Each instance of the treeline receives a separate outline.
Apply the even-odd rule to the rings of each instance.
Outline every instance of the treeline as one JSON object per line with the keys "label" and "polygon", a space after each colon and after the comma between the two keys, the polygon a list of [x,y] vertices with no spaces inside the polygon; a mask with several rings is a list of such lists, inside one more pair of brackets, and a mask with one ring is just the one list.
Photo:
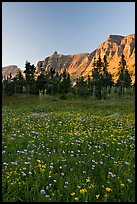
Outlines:
{"label": "treeline", "polygon": [[88,74],[88,78],[86,79],[82,76],[76,79],[76,83],[74,85],[71,80],[68,72],[67,74],[66,68],[60,75],[56,70],[52,68],[47,72],[41,67],[41,71],[39,75],[35,77],[36,73],[35,70],[36,70],[35,66],[30,64],[31,63],[26,60],[24,74],[25,72],[25,80],[20,71],[19,70],[17,74],[13,79],[10,73],[10,76],[2,79],[2,90],[4,94],[8,95],[12,95],[15,93],[40,94],[38,93],[45,94],[56,94],[65,95],[69,93],[84,96],[93,96],[98,99],[107,98],[107,96],[111,94],[113,88],[115,94],[121,95],[126,94],[130,94],[134,93],[133,89],[134,89],[135,84],[132,85],[131,77],[127,69],[127,65],[126,62],[125,57],[122,53],[121,58],[119,65],[118,80],[114,83],[112,76],[108,71],[108,67],[109,65],[107,61],[106,54],[102,60],[99,55],[99,59],[94,58],[92,70],[92,79]]}

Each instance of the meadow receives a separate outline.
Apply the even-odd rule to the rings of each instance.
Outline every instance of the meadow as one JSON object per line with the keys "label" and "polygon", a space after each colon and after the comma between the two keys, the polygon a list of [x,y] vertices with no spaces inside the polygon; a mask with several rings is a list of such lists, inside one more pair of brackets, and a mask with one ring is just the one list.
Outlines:
{"label": "meadow", "polygon": [[15,96],[3,96],[2,99],[2,201],[5,202],[94,202],[135,202],[135,100],[134,96],[125,96],[108,98],[107,100],[98,100],[88,97],[87,98],[68,96],[66,100],[62,100],[57,96],[34,96],[19,95]]}

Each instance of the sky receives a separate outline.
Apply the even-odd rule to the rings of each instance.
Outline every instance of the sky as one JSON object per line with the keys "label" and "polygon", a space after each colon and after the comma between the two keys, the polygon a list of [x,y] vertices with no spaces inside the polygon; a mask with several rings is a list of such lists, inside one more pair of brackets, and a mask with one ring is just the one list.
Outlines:
{"label": "sky", "polygon": [[42,60],[51,55],[56,51],[60,54],[68,55],[82,53],[91,53],[111,35],[120,35],[125,36],[131,34],[135,34],[135,2],[2,2],[2,67],[12,65],[17,65],[19,68],[24,69],[26,60],[32,64],[36,65],[38,61]]}

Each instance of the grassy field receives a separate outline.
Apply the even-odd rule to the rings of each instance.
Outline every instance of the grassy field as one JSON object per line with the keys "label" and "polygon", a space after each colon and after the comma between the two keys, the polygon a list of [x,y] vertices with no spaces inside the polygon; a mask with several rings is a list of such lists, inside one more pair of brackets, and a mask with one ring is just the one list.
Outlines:
{"label": "grassy field", "polygon": [[[20,95],[16,96],[3,96],[2,99],[2,192],[2,202],[82,202],[86,201],[91,202],[131,202],[135,201],[135,100],[133,96],[127,96],[110,98],[106,100],[96,100],[92,98],[82,98],[68,96],[66,100],[62,100],[57,96],[31,96]],[[116,113],[116,115],[110,115]]]}

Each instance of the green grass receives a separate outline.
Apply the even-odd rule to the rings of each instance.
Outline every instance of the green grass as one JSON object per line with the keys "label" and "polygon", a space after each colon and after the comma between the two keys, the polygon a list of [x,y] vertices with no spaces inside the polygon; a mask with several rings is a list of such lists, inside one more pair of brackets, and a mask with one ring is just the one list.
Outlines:
{"label": "green grass", "polygon": [[[96,100],[92,98],[83,98],[68,96],[66,100],[59,99],[59,96],[44,96],[40,98],[37,96],[18,95],[9,97],[3,96],[2,101],[2,159],[3,163],[2,170],[2,196],[3,202],[58,202],[82,202],[86,201],[93,202],[97,201],[104,202],[131,202],[135,201],[135,161],[134,157],[135,151],[135,101],[133,96],[127,96],[111,98],[104,100]],[[117,112],[123,115],[109,116],[109,115]]]}
{"label": "green grass", "polygon": [[6,97],[8,96],[3,96],[3,105],[9,106],[16,109],[16,108],[23,109],[23,111],[51,112],[55,112],[74,111],[88,113],[99,115],[99,114],[104,115],[110,114],[115,112],[126,113],[133,113],[134,115],[135,109],[135,100],[133,96],[126,96],[116,97],[110,98],[106,100],[102,99],[102,100],[93,99],[92,97],[83,97],[69,96],[68,95],[67,100],[63,100],[59,99],[59,96],[51,96],[47,95],[39,97],[40,96],[31,95],[33,96],[27,95],[29,96],[23,95],[19,95],[10,97],[12,96]]}

